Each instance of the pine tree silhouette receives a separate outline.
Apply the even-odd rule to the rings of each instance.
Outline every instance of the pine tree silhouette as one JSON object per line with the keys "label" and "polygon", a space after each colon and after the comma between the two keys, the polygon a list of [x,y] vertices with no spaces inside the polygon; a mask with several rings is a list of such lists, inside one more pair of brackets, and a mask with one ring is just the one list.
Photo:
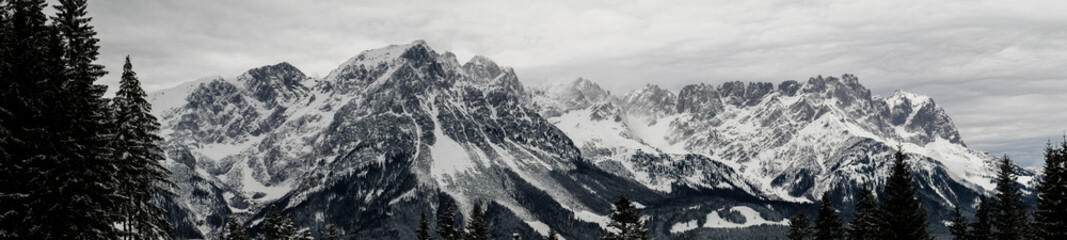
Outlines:
{"label": "pine tree silhouette", "polygon": [[894,155],[894,164],[892,168],[891,174],[884,189],[886,196],[881,203],[883,215],[885,220],[880,228],[885,233],[884,237],[891,239],[911,239],[922,240],[931,239],[927,230],[927,217],[925,211],[917,197],[917,193],[914,181],[909,169],[909,165],[906,161],[906,155],[899,149]]}

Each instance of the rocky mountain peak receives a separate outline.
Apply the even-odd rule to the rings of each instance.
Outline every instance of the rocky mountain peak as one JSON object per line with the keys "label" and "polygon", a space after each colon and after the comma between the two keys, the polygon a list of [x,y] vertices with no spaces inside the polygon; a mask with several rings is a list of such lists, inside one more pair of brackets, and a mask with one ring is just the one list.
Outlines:
{"label": "rocky mountain peak", "polygon": [[242,85],[249,92],[251,96],[257,100],[265,103],[270,107],[276,106],[278,102],[282,102],[307,95],[308,88],[302,83],[309,79],[305,74],[294,66],[286,62],[277,64],[264,66],[248,70],[245,74],[238,76],[235,81]]}
{"label": "rocky mountain peak", "polygon": [[923,143],[933,142],[939,138],[947,140],[952,143],[960,144],[965,146],[953,122],[946,112],[929,97],[900,90],[896,90],[892,96],[884,100],[890,111],[890,124],[912,134],[905,134],[905,140],[910,142]]}
{"label": "rocky mountain peak", "polygon": [[632,91],[626,94],[622,101],[627,110],[631,113],[639,115],[649,115],[654,116],[658,115],[673,114],[676,110],[673,106],[677,105],[678,97],[670,91],[653,84],[647,84],[645,87]]}

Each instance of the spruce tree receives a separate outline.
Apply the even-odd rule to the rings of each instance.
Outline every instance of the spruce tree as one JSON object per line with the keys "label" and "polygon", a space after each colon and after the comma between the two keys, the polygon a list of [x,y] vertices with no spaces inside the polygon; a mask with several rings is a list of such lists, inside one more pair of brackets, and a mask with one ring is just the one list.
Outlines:
{"label": "spruce tree", "polygon": [[1036,238],[1049,240],[1054,239],[1067,239],[1067,204],[1067,165],[1067,138],[1061,143],[1059,148],[1055,147],[1049,142],[1045,150],[1045,162],[1043,170],[1044,176],[1039,181],[1037,187],[1037,205],[1034,211],[1034,230]]}
{"label": "spruce tree", "polygon": [[979,205],[975,213],[975,222],[971,224],[971,230],[968,235],[974,240],[988,240],[993,239],[992,223],[990,219],[991,205],[984,196],[980,196],[979,201]]}
{"label": "spruce tree", "polygon": [[263,231],[263,240],[287,240],[293,237],[295,233],[295,228],[292,222],[289,218],[282,216],[276,207],[272,205],[265,219],[264,219],[262,227]]}
{"label": "spruce tree", "polygon": [[225,230],[220,234],[220,239],[225,240],[247,240],[249,239],[244,229],[241,225],[235,218],[229,217],[227,221]]}
{"label": "spruce tree", "polygon": [[792,240],[811,240],[815,238],[814,233],[810,225],[810,221],[803,212],[798,210],[797,214],[789,219],[789,228],[788,232],[787,237]]}
{"label": "spruce tree", "polygon": [[338,240],[340,239],[340,235],[339,231],[336,226],[337,225],[329,224],[326,228],[326,233],[321,235],[324,235],[326,240]]}
{"label": "spruce tree", "polygon": [[461,232],[457,228],[455,224],[455,214],[454,209],[452,204],[446,202],[444,206],[444,212],[438,216],[437,223],[437,233],[441,236],[443,240],[457,240],[461,239]]}
{"label": "spruce tree", "polygon": [[422,212],[420,216],[420,220],[419,227],[416,233],[416,239],[419,240],[430,240],[431,236],[430,229],[426,214],[425,212]]}
{"label": "spruce tree", "polygon": [[46,5],[44,0],[7,1],[3,6],[0,40],[0,78],[0,122],[7,133],[0,142],[6,159],[0,159],[0,224],[0,237],[19,239],[38,239],[57,238],[63,234],[43,230],[59,228],[48,220],[49,216],[42,215],[48,208],[55,204],[56,198],[44,198],[59,185],[53,180],[58,177],[53,168],[61,161],[56,149],[62,146],[57,140],[61,135],[49,129],[62,120],[53,119],[60,113],[50,101],[57,96],[63,81],[62,44],[54,28],[48,25],[44,9]]}
{"label": "spruce tree", "polygon": [[483,207],[480,203],[476,202],[470,214],[470,219],[467,224],[465,238],[467,240],[490,240],[489,225],[485,219]]}
{"label": "spruce tree", "polygon": [[861,189],[856,199],[855,216],[850,224],[852,229],[849,232],[849,239],[856,240],[872,240],[881,239],[882,234],[880,228],[882,225],[882,214],[874,195],[868,185],[864,184]]}
{"label": "spruce tree", "polygon": [[57,149],[58,159],[49,175],[41,176],[55,183],[56,188],[51,189],[41,197],[48,199],[64,199],[46,203],[41,214],[46,216],[49,228],[40,230],[52,233],[53,237],[66,239],[97,238],[110,238],[118,234],[113,224],[119,220],[116,209],[121,209],[126,197],[116,193],[118,184],[111,140],[110,111],[103,96],[107,86],[94,83],[106,73],[102,65],[96,64],[99,46],[95,31],[89,23],[92,19],[87,16],[87,0],[60,0],[53,22],[63,47],[61,58],[64,68],[61,72],[64,79],[58,95],[50,99],[59,118],[49,130],[60,135],[56,138],[62,147]]}
{"label": "spruce tree", "polygon": [[119,193],[126,197],[123,215],[129,225],[133,227],[131,232],[138,235],[137,239],[156,239],[168,236],[170,227],[166,217],[166,211],[152,202],[155,196],[168,193],[164,186],[172,186],[167,177],[171,173],[160,164],[165,159],[162,155],[162,149],[156,144],[163,139],[155,134],[161,126],[151,112],[151,104],[146,100],[147,96],[141,87],[127,55],[119,88],[113,101],[117,114],[114,125],[118,128],[114,141],[120,184]]}
{"label": "spruce tree", "polygon": [[1016,178],[1015,167],[1011,160],[1006,156],[1001,158],[997,174],[996,197],[994,204],[993,220],[994,234],[997,240],[1006,240],[1023,239],[1027,220],[1025,211],[1021,201],[1022,192],[1016,186]]}
{"label": "spruce tree", "polygon": [[548,236],[543,240],[559,240],[558,233],[556,230],[552,229],[550,229]]}
{"label": "spruce tree", "polygon": [[969,240],[970,238],[968,235],[968,224],[967,220],[963,218],[958,205],[954,208],[954,216],[950,226],[949,225],[949,230],[952,235],[954,240]]}
{"label": "spruce tree", "polygon": [[883,215],[885,220],[880,228],[883,232],[885,237],[891,239],[911,239],[922,240],[931,239],[927,230],[927,216],[917,196],[916,186],[906,161],[906,155],[899,149],[894,155],[895,162],[884,190],[886,195],[882,200],[881,204]]}
{"label": "spruce tree", "polygon": [[644,240],[648,239],[648,234],[637,210],[629,200],[624,195],[620,195],[618,199],[613,204],[611,220],[608,225],[608,233],[602,238],[606,240]]}
{"label": "spruce tree", "polygon": [[311,234],[311,231],[309,230],[307,231],[303,231],[299,236],[294,239],[298,240],[314,240],[314,239]]}
{"label": "spruce tree", "polygon": [[815,223],[815,230],[814,228],[815,239],[820,240],[825,240],[844,239],[844,231],[842,227],[842,223],[836,209],[833,208],[829,196],[829,192],[824,192],[821,203]]}

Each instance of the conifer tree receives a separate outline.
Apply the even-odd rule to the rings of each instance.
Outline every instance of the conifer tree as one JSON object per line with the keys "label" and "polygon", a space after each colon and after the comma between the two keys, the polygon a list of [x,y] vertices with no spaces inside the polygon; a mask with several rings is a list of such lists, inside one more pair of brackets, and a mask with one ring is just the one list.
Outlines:
{"label": "conifer tree", "polygon": [[1034,211],[1034,223],[1033,225],[1036,238],[1049,240],[1054,239],[1067,239],[1067,204],[1067,165],[1067,138],[1061,143],[1059,148],[1055,147],[1049,142],[1045,150],[1045,162],[1043,170],[1044,177],[1039,180],[1037,188],[1037,205]]}
{"label": "conifer tree", "polygon": [[282,216],[276,207],[272,205],[263,223],[263,236],[264,240],[287,240],[294,236],[295,232],[295,228],[292,222],[289,218]]}
{"label": "conifer tree", "polygon": [[917,195],[915,183],[911,174],[909,165],[906,161],[906,155],[899,149],[894,155],[895,160],[891,173],[884,190],[886,195],[882,200],[881,205],[885,220],[880,228],[883,232],[885,237],[891,239],[911,239],[922,240],[931,239],[927,230],[927,217],[925,211],[922,207]]}
{"label": "conifer tree", "polygon": [[468,222],[466,229],[465,240],[489,240],[490,238],[489,227],[488,223],[485,219],[485,213],[481,204],[481,203],[476,202],[472,210],[471,209],[470,219]]}
{"label": "conifer tree", "polygon": [[872,240],[881,239],[882,235],[880,229],[882,225],[882,215],[879,207],[872,190],[870,189],[868,185],[864,184],[861,189],[856,199],[855,216],[851,222],[851,229],[849,232],[849,239],[856,240]]}
{"label": "conifer tree", "polygon": [[309,229],[308,231],[304,231],[299,235],[301,236],[294,238],[297,240],[314,240],[314,239],[311,234],[311,232]]}
{"label": "conifer tree", "polygon": [[41,214],[55,202],[44,196],[57,185],[53,180],[54,172],[52,166],[60,161],[55,149],[61,145],[56,140],[60,135],[50,129],[57,120],[51,118],[61,111],[54,110],[54,104],[49,104],[49,99],[55,97],[63,80],[62,45],[54,28],[48,25],[44,10],[46,4],[44,0],[7,1],[3,6],[0,40],[0,78],[0,123],[8,134],[3,136],[2,148],[7,158],[0,162],[0,238],[40,239],[55,238],[62,234],[42,230],[56,228],[56,224],[52,224]]}
{"label": "conifer tree", "polygon": [[227,221],[225,230],[219,235],[222,240],[247,240],[249,239],[244,229],[241,225],[235,218],[229,217]]}
{"label": "conifer tree", "polygon": [[340,235],[339,231],[336,226],[337,225],[329,224],[326,228],[326,233],[321,235],[324,235],[326,240],[338,240],[340,239]]}
{"label": "conifer tree", "polygon": [[543,240],[559,240],[558,233],[556,230],[552,229],[550,229],[548,236]]}
{"label": "conifer tree", "polygon": [[1001,158],[997,175],[996,198],[994,204],[993,223],[995,239],[1004,240],[1023,239],[1027,220],[1025,211],[1021,201],[1022,192],[1016,186],[1016,178],[1015,167],[1011,160],[1006,156]]}
{"label": "conifer tree", "polygon": [[950,226],[949,225],[949,230],[952,235],[954,240],[969,240],[968,231],[968,224],[967,220],[963,218],[958,205],[956,205],[954,211],[954,216]]}
{"label": "conifer tree", "polygon": [[127,55],[119,88],[113,101],[117,114],[114,124],[117,129],[114,141],[114,146],[120,184],[119,193],[127,198],[122,208],[124,217],[128,225],[133,227],[130,232],[138,235],[137,239],[156,239],[168,236],[170,227],[166,217],[166,211],[152,202],[157,194],[169,192],[160,187],[173,185],[166,179],[170,172],[160,164],[165,159],[157,143],[163,139],[155,134],[160,128],[157,120],[151,113],[151,104],[146,100],[147,96],[141,87]]}
{"label": "conifer tree", "polygon": [[980,196],[979,201],[979,205],[975,213],[975,222],[971,224],[971,230],[968,235],[974,240],[988,240],[993,239],[992,223],[990,219],[991,205],[984,196]]}
{"label": "conifer tree", "polygon": [[446,202],[444,206],[444,212],[438,216],[437,223],[437,233],[441,236],[443,240],[457,240],[461,239],[461,232],[457,228],[455,224],[455,214],[454,209],[452,204]]}
{"label": "conifer tree", "polygon": [[637,210],[629,200],[624,195],[620,195],[618,199],[613,204],[611,220],[608,225],[608,233],[602,238],[605,240],[648,240],[647,232]]}
{"label": "conifer tree", "polygon": [[430,229],[426,214],[425,212],[422,212],[420,216],[420,220],[419,227],[416,233],[416,239],[419,240],[430,240],[431,238]]}
{"label": "conifer tree", "polygon": [[787,237],[792,240],[811,240],[815,238],[814,233],[811,227],[810,221],[805,215],[802,211],[798,211],[796,215],[795,215],[789,219],[789,229]]}
{"label": "conifer tree", "polygon": [[60,201],[49,201],[39,209],[47,209],[41,215],[45,216],[48,228],[39,230],[48,232],[57,238],[69,239],[94,238],[109,238],[117,235],[117,229],[112,225],[119,220],[116,209],[120,209],[126,197],[116,193],[118,182],[115,174],[116,170],[111,143],[110,111],[103,96],[107,87],[94,82],[106,73],[102,65],[96,64],[99,46],[86,11],[87,0],[60,0],[53,21],[63,48],[61,57],[64,68],[61,72],[63,80],[57,95],[50,99],[58,118],[48,130],[59,135],[56,139],[62,147],[56,148],[58,157],[49,174],[41,176],[56,184],[41,196],[46,199],[64,199]]}
{"label": "conifer tree", "polygon": [[815,230],[814,228],[815,239],[820,240],[825,240],[844,239],[844,231],[842,227],[842,223],[836,209],[833,208],[829,196],[829,192],[824,192],[821,203],[815,223]]}

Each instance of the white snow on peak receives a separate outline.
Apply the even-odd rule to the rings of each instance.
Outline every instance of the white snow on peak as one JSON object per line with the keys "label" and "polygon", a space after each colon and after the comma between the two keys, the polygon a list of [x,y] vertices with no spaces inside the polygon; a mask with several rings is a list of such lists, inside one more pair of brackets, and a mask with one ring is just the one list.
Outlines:
{"label": "white snow on peak", "polygon": [[421,46],[432,50],[426,42],[422,40],[417,40],[407,44],[392,45],[382,48],[366,50],[351,58],[334,70],[329,73],[326,79],[331,79],[335,78],[338,71],[344,69],[345,66],[357,66],[361,65],[372,66],[393,61],[397,59],[408,50],[416,46]]}
{"label": "white snow on peak", "polygon": [[494,61],[487,57],[480,55],[475,55],[475,56],[471,58],[468,62],[468,64],[477,65],[475,66],[480,66],[497,65]]}
{"label": "white snow on peak", "polygon": [[179,84],[179,85],[170,88],[158,90],[148,94],[148,100],[152,105],[152,115],[159,116],[171,109],[182,106],[187,103],[186,98],[193,91],[202,84],[216,80],[221,80],[222,76],[210,76]]}
{"label": "white snow on peak", "polygon": [[912,109],[916,109],[927,104],[928,102],[932,101],[930,97],[923,95],[908,92],[901,90],[896,90],[893,95],[885,100],[891,106],[889,107],[896,106],[903,104],[903,100],[908,100],[911,104]]}

